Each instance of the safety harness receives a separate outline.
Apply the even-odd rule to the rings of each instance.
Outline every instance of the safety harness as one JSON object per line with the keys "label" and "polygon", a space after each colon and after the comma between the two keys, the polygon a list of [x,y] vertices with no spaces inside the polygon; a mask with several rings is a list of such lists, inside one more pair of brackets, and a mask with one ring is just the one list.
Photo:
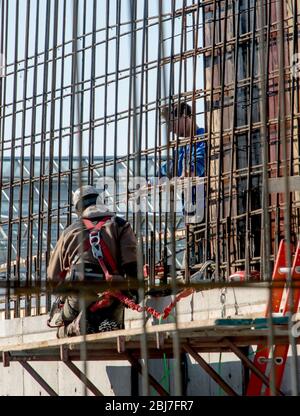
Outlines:
{"label": "safety harness", "polygon": [[[112,217],[105,217],[95,225],[89,219],[82,219],[85,226],[89,231],[89,243],[94,257],[98,262],[104,274],[106,281],[112,281],[113,277],[109,272],[107,266],[108,264],[113,274],[117,272],[116,264],[107,246],[101,237],[101,229]],[[90,311],[94,312],[99,309],[108,306],[111,302],[111,298],[117,299],[129,308],[138,312],[146,311],[157,319],[166,319],[179,300],[190,295],[194,290],[189,288],[184,290],[176,295],[175,299],[166,307],[162,313],[157,311],[153,308],[146,306],[142,307],[119,291],[108,291],[104,292],[101,299],[90,307]]]}
{"label": "safety harness", "polygon": [[111,255],[109,250],[105,243],[101,237],[101,230],[104,225],[112,218],[110,217],[106,217],[100,221],[95,225],[91,221],[87,219],[82,219],[85,226],[89,231],[89,241],[93,256],[97,259],[100,266],[104,274],[106,281],[112,281],[113,276],[108,270],[106,263],[107,262],[113,274],[117,272],[117,267],[115,261]]}

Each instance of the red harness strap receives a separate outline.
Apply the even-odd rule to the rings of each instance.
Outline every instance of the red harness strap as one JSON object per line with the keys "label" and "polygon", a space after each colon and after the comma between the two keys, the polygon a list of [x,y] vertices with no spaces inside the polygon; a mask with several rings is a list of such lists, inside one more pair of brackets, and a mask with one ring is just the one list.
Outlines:
{"label": "red harness strap", "polygon": [[107,261],[112,273],[116,273],[117,269],[116,263],[111,255],[109,250],[103,239],[100,238],[100,233],[101,229],[105,224],[112,217],[106,217],[95,225],[91,221],[87,219],[83,219],[83,223],[90,232],[89,235],[89,241],[94,257],[98,259],[99,264],[102,269],[104,274],[107,281],[112,281],[112,276],[108,270],[106,264]]}
{"label": "red harness strap", "polygon": [[[116,263],[112,256],[107,246],[101,237],[100,233],[102,228],[111,217],[105,217],[95,225],[88,219],[83,219],[83,223],[89,231],[89,239],[87,242],[87,247],[85,247],[85,250],[92,249],[93,255],[98,261],[101,268],[105,276],[106,281],[112,281],[113,277],[110,273],[107,267],[106,263],[107,263],[112,273],[117,273],[117,268]],[[111,299],[110,292],[105,292],[102,297],[102,299],[94,304],[89,308],[92,313],[101,308],[111,306]]]}

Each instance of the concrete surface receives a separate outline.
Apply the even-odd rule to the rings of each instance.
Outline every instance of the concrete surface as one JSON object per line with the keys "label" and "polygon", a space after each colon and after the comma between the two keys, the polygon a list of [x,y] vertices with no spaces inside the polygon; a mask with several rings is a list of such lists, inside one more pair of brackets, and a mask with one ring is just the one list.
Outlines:
{"label": "concrete surface", "polygon": [[[225,310],[220,301],[221,290],[215,289],[196,293],[180,301],[178,305],[178,316],[180,322],[221,318],[222,310],[226,317],[234,317],[237,311],[239,316],[264,314],[268,293],[265,289],[235,289],[235,298],[233,289],[228,289],[226,295]],[[124,395],[129,396],[131,392],[131,369],[127,361],[112,362],[87,362],[87,375],[104,395]],[[51,330],[46,326],[47,315],[33,317],[21,318],[9,320],[0,319],[0,345],[45,340],[55,338],[55,329]],[[83,383],[62,363],[30,363],[44,378],[47,382],[59,395],[66,396],[84,395]],[[14,395],[35,396],[47,394],[27,372],[23,369],[19,363],[11,363],[10,367],[5,368],[0,364],[0,395]],[[242,366],[234,354],[228,353],[207,353],[201,355],[238,393],[242,395]],[[185,386],[187,395],[226,395],[215,382],[209,377],[189,355],[185,355],[186,374],[187,378]],[[174,395],[173,360],[151,360],[149,364],[151,374],[168,390]],[[126,328],[140,327],[142,323],[140,313],[126,309]],[[170,297],[159,299],[151,299],[146,303],[160,311],[171,301]],[[290,379],[289,362],[284,377],[283,390],[289,393]],[[150,318],[146,325],[153,325],[158,324],[156,320]],[[83,370],[83,363],[76,362],[77,366]],[[174,319],[170,316],[167,321],[171,323]],[[158,394],[151,388],[151,395]],[[141,392],[141,379],[139,382]],[[167,367],[168,371],[163,368]]]}

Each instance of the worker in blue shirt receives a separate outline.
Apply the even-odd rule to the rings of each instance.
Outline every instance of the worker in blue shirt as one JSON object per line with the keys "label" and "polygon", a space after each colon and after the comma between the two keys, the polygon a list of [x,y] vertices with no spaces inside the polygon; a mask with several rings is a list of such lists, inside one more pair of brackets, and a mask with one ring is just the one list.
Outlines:
{"label": "worker in blue shirt", "polygon": [[[170,133],[174,133],[178,138],[187,138],[204,135],[204,129],[199,127],[194,122],[195,130],[195,134],[190,135],[193,126],[192,117],[192,113],[190,105],[182,101],[179,105],[175,103],[171,108],[171,113],[166,106],[162,110],[162,116],[166,121]],[[181,145],[179,140],[177,163],[177,177],[187,177],[189,174],[189,167],[191,176],[201,177],[205,176],[205,141],[200,141],[192,144],[191,161],[189,160],[190,156],[190,144]],[[167,176],[168,172],[168,166],[166,161],[161,165],[160,174],[162,176]],[[192,192],[192,205],[196,205],[196,187],[193,185]],[[195,210],[187,210],[183,207],[183,214],[189,216],[194,215]],[[173,161],[175,158],[175,148],[173,151],[173,157],[170,158],[170,172],[173,172]],[[182,193],[182,205],[185,206],[184,201],[184,196]],[[179,119],[178,116],[178,106],[179,108]]]}
{"label": "worker in blue shirt", "polygon": [[[191,106],[183,101],[179,106],[179,121],[178,118],[178,104],[174,104],[169,115],[168,107],[164,107],[162,111],[162,116],[165,120],[168,126],[170,133],[174,132],[178,137],[185,138],[191,137],[192,121]],[[192,146],[191,165],[191,176],[196,176],[203,177],[205,174],[205,142],[199,141]],[[189,168],[189,159],[190,151],[189,144],[185,145],[178,145],[178,155],[177,176],[187,176]],[[192,134],[192,137],[204,135],[204,129],[199,127],[195,124],[195,134]],[[167,163],[165,162],[161,168],[161,176],[167,176]],[[170,169],[173,170],[173,164],[171,159],[170,162]],[[195,170],[195,148],[196,150],[196,173]]]}

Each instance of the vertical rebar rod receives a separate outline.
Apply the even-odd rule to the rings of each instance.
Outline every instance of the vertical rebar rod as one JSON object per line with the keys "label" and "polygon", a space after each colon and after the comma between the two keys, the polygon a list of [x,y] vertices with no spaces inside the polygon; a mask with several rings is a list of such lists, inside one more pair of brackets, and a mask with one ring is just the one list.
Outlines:
{"label": "vertical rebar rod", "polygon": [[[15,158],[16,122],[16,106],[17,96],[18,82],[18,78],[15,76],[13,80],[13,105],[12,116],[11,139],[11,149],[10,156],[11,160],[10,167],[9,194],[8,224],[8,228],[7,263],[7,279],[9,282],[12,278],[11,271],[13,235],[13,217],[14,195],[15,162]],[[15,24],[14,39],[14,73],[16,73],[18,65],[18,56],[19,34],[19,0],[16,1],[15,15],[15,19],[14,26]],[[9,289],[5,313],[5,318],[8,319],[10,318],[10,302]]]}
{"label": "vertical rebar rod", "polygon": [[[162,90],[162,72],[161,57],[163,48],[162,27],[162,15],[160,12],[160,5],[159,1],[157,2],[158,8],[158,34],[157,57],[157,67],[156,90],[156,98],[155,121],[155,128],[154,151],[154,159],[155,175],[161,178],[161,118],[161,114],[160,107],[162,103]],[[164,262],[162,256],[162,240],[161,236],[162,228],[162,222],[161,203],[162,193],[160,187],[159,189],[155,188],[154,196],[155,200],[155,212],[153,225],[154,233],[154,244],[156,247],[156,229],[158,229],[158,248],[159,258],[162,264]],[[157,205],[156,201],[157,193],[158,191],[158,225],[156,219],[156,213]],[[155,267],[154,265],[152,279],[154,280],[155,271]],[[155,262],[156,257],[154,253],[153,257],[155,265]]]}
{"label": "vertical rebar rod", "polygon": [[[95,0],[93,2],[93,14],[92,39],[91,62],[90,89],[90,104],[89,127],[89,156],[88,183],[91,184],[93,183],[94,175],[94,161],[95,145],[94,141],[95,135],[95,81],[96,59],[96,39],[97,17],[97,1]],[[82,90],[84,87],[83,83],[85,77],[84,70],[85,55],[83,51],[82,62]],[[85,36],[86,30],[85,25],[85,21],[84,19],[83,32],[83,44],[82,48],[84,52],[85,46]],[[83,123],[84,99],[84,93],[82,94],[81,107],[82,105],[81,118]],[[87,3],[85,3],[84,11],[87,11]],[[85,13],[86,18],[87,13]],[[82,129],[82,125],[80,128]]]}
{"label": "vertical rebar rod", "polygon": [[[169,215],[171,247],[171,283],[172,293],[175,295],[177,291],[176,276],[176,233],[175,235],[176,221],[175,203],[176,199],[176,183],[170,183],[170,194],[169,198],[170,202],[170,215]],[[174,310],[175,330],[172,335],[172,339],[174,363],[174,391],[175,395],[181,395],[182,391],[180,367],[180,346],[178,332],[178,327],[177,306],[176,304]],[[180,95],[181,97],[182,68],[182,59],[184,42],[184,16],[186,4],[186,0],[182,0],[182,13],[181,17],[182,21],[180,39],[180,53],[181,57],[179,65],[178,90],[177,103],[177,129],[179,125]],[[167,171],[169,180],[173,177],[176,182],[178,171],[178,161],[179,139],[178,129],[177,134],[175,148],[172,148],[173,154],[173,167],[171,173],[171,166],[169,162],[169,137],[167,137]],[[171,98],[173,102],[174,84],[174,75],[175,73],[174,62],[171,62],[169,86],[169,115],[170,117]],[[165,217],[165,256],[167,255],[166,248],[166,240],[168,231],[167,222],[168,216],[166,212]],[[172,32],[171,55],[173,55],[174,41],[174,20],[172,20]],[[175,1],[172,4],[172,15],[175,16]],[[173,122],[172,135],[174,139],[174,119],[170,122]],[[164,40],[164,28],[162,24],[162,37]],[[160,10],[162,13],[163,9],[162,4],[160,4]],[[162,57],[164,60],[164,50],[163,48]],[[163,67],[163,71],[165,71],[165,67]],[[166,269],[164,273],[166,274]]]}
{"label": "vertical rebar rod", "polygon": [[56,240],[58,240],[60,236],[61,232],[60,226],[61,212],[61,201],[63,193],[60,188],[65,185],[61,175],[62,171],[62,164],[63,136],[63,129],[64,107],[64,88],[65,66],[65,51],[66,29],[66,21],[67,9],[66,4],[67,0],[63,0],[62,20],[62,24],[61,57],[61,67],[60,86],[59,90],[60,94],[59,103],[59,125],[58,132],[59,136],[58,141],[58,166],[57,170],[58,174],[57,179],[57,185],[58,189],[57,198],[57,219],[56,236]]}
{"label": "vertical rebar rod", "polygon": [[[35,278],[35,282],[41,282],[43,277],[45,260],[44,257],[44,247],[47,247],[49,243],[49,233],[47,233],[47,241],[44,241],[44,221],[46,217],[45,196],[44,198],[46,181],[44,177],[46,176],[46,146],[47,136],[48,114],[48,103],[47,105],[48,97],[49,54],[50,34],[51,12],[51,1],[47,0],[45,11],[45,26],[44,49],[43,58],[44,56],[43,67],[43,78],[42,101],[41,129],[40,138],[40,156],[39,177],[38,198],[39,202],[38,211],[39,212],[38,219],[38,234],[37,257],[37,272]],[[37,305],[39,306],[39,295],[37,295],[35,299]],[[50,209],[49,204],[47,204],[47,209]],[[50,162],[48,155],[48,163]]]}
{"label": "vertical rebar rod", "polygon": [[[230,161],[230,174],[228,210],[228,214],[229,222],[231,222],[232,213],[233,195],[233,184],[234,178],[233,178],[235,158],[236,157],[235,152],[236,150],[235,145],[236,137],[235,133],[237,114],[237,108],[239,104],[237,101],[238,84],[239,54],[240,25],[240,0],[235,3],[236,4],[237,12],[232,15],[234,20],[236,15],[236,25],[234,35],[235,39],[234,50],[234,86],[232,108],[231,133]],[[232,225],[229,223],[227,238],[227,267],[226,269],[228,278],[230,276],[231,268],[231,229]],[[254,53],[254,42],[253,44],[253,55]],[[250,104],[252,97],[250,94]],[[248,147],[248,152],[250,151],[250,147]],[[253,38],[254,36],[254,28],[253,30]],[[251,126],[250,122],[248,126]],[[248,193],[250,192],[248,188]]]}
{"label": "vertical rebar rod", "polygon": [[[297,123],[297,118],[295,121],[295,112],[299,111],[294,109],[297,105],[297,87],[296,89],[297,84],[295,74],[290,74],[292,75],[291,86],[291,105],[290,103],[291,111],[290,134],[290,147],[289,151],[290,155],[289,174],[290,176],[294,175],[295,169],[294,140],[295,132],[295,126]],[[293,17],[292,28],[293,32],[292,41],[292,56],[296,56],[298,48],[298,39],[297,16],[297,4],[296,0],[294,0],[293,5]],[[290,211],[291,211],[290,215],[292,218],[292,197],[290,197]]]}
{"label": "vertical rebar rod", "polygon": [[[294,12],[294,18],[293,16],[294,23],[294,27],[293,31],[294,35],[294,46],[295,44],[294,50],[295,56],[299,56],[299,46],[298,31],[299,25],[298,21],[299,11],[298,4],[297,0],[294,0],[293,6]],[[299,75],[293,78],[295,81],[294,88],[296,91],[296,113],[298,114],[300,111],[300,84]],[[297,141],[298,149],[300,149],[300,133],[299,135],[300,127],[300,121],[298,116],[296,119],[296,123]],[[294,164],[295,168],[297,163],[297,172],[299,172],[300,166],[300,153],[298,150],[298,154],[295,158]],[[298,225],[299,223],[299,215],[300,211],[298,208]],[[297,229],[297,235],[299,235],[299,231]]]}
{"label": "vertical rebar rod", "polygon": [[[4,171],[3,167],[4,155],[4,132],[5,110],[5,97],[6,75],[5,77],[6,70],[5,66],[7,50],[5,46],[7,42],[7,30],[3,30],[7,27],[7,21],[8,15],[7,10],[5,4],[5,0],[1,0],[1,26],[3,29],[0,36],[1,36],[0,50],[1,56],[1,63],[0,86],[0,183],[3,183],[3,175]],[[0,192],[0,214],[2,211],[2,189]]]}
{"label": "vertical rebar rod", "polygon": [[109,54],[108,55],[109,48],[109,30],[110,8],[110,4],[109,0],[106,0],[106,19],[105,42],[105,62],[104,85],[104,109],[103,132],[103,177],[107,176],[106,175],[106,166],[107,146],[107,121],[108,99],[108,76]]}
{"label": "vertical rebar rod", "polygon": [[[30,7],[31,5],[30,0],[28,0],[26,8],[25,28],[24,49],[24,71],[23,94],[22,125],[21,129],[22,133],[21,145],[20,166],[20,182],[19,205],[19,209],[18,234],[18,239],[16,260],[17,260],[16,268],[17,270],[17,279],[20,280],[20,261],[22,254],[22,237],[23,209],[24,203],[23,196],[24,182],[23,184],[24,176],[24,164],[25,142],[26,117],[27,97],[28,65],[29,34],[30,20]],[[16,303],[14,314],[15,318],[20,316],[20,298],[18,295]],[[37,314],[39,311],[37,308]],[[27,228],[27,232],[29,231]]]}
{"label": "vertical rebar rod", "polygon": [[[185,20],[186,0],[182,0],[181,30],[180,41],[180,52],[179,73],[178,80],[177,109],[177,134],[175,148],[175,156],[174,160],[173,173],[175,180],[177,180],[178,174],[178,163],[179,141],[179,130],[180,108],[182,81],[183,61],[184,42],[185,24]],[[171,191],[170,198],[170,227],[171,249],[172,256],[171,257],[171,282],[172,292],[174,296],[177,292],[176,271],[176,210],[177,186],[171,186],[170,191]],[[180,344],[178,328],[178,308],[176,303],[174,310],[175,330],[172,337],[173,344],[174,366],[174,373],[175,377],[174,382],[174,391],[175,395],[182,395],[181,365]],[[187,261],[189,263],[189,253],[186,253]],[[189,235],[187,234],[185,239],[189,240]],[[185,152],[185,157],[187,157],[187,152]],[[187,243],[187,248],[189,251],[189,246]],[[191,157],[189,162],[192,163]],[[194,131],[192,133],[194,136]],[[185,172],[183,172],[184,176]]]}
{"label": "vertical rebar rod", "polygon": [[[81,83],[79,88],[80,70],[84,69],[79,64],[81,57],[78,50],[78,35],[79,27],[78,10],[79,0],[74,0],[72,6],[72,97],[73,101],[72,105],[73,115],[71,112],[71,121],[72,119],[71,130],[72,134],[70,138],[73,142],[76,136],[77,140],[78,164],[78,185],[81,194],[82,184],[82,152],[83,148],[82,135],[82,126],[80,123],[80,118],[81,100],[83,100],[83,84]],[[82,382],[88,375],[87,370],[87,356],[86,333],[87,326],[86,323],[86,310],[87,304],[85,294],[79,291],[79,306],[82,313],[82,321],[83,341],[80,345],[80,359],[83,363],[83,367]],[[83,255],[84,232],[82,223],[80,233],[79,255],[82,259]],[[82,261],[80,264],[80,271],[85,281],[85,270]],[[83,395],[87,397],[87,387],[85,383],[83,383]],[[72,211],[72,207],[70,204],[70,212]],[[71,195],[72,197],[72,191],[70,190]],[[80,211],[80,216],[83,214]]]}
{"label": "vertical rebar rod", "polygon": [[[290,223],[291,219],[290,214],[290,193],[289,180],[288,157],[288,148],[286,122],[286,102],[285,79],[285,59],[284,42],[285,38],[284,17],[283,3],[282,0],[278,0],[277,3],[278,44],[278,54],[279,80],[278,84],[279,90],[279,121],[280,135],[282,146],[284,185],[284,225],[286,245],[287,286],[289,290],[289,300],[292,311],[294,307],[294,290],[292,284],[291,263],[292,265],[291,252],[291,238]],[[293,396],[298,396],[299,392],[298,371],[297,348],[295,337],[293,335],[292,326],[295,324],[289,319],[289,339],[291,347],[291,387]],[[290,158],[290,164],[293,162]],[[292,119],[290,123],[294,123]]]}
{"label": "vertical rebar rod", "polygon": [[[127,166],[126,175],[126,220],[130,219],[129,218],[129,186],[128,186],[130,178],[130,173],[131,161],[130,163],[131,158],[130,158],[133,142],[132,144],[131,137],[133,136],[132,129],[132,116],[131,118],[132,111],[132,107],[133,97],[132,99],[133,89],[132,85],[133,83],[133,63],[134,59],[132,51],[134,50],[134,36],[128,36],[129,44],[129,50],[131,51],[130,60],[129,76],[128,89],[128,109],[127,132],[127,149],[126,168]],[[131,34],[133,30],[132,13],[133,12],[129,3],[128,10],[128,17],[131,23],[130,26],[131,30]]]}
{"label": "vertical rebar rod", "polygon": [[[265,4],[264,0],[260,0],[258,3],[260,20],[259,37],[259,41],[260,91],[260,110],[261,126],[260,131],[261,139],[262,161],[263,178],[262,179],[262,232],[261,234],[263,242],[262,247],[262,271],[261,275],[263,280],[271,281],[270,256],[271,251],[270,246],[269,206],[268,175],[268,146],[269,138],[267,132],[267,115],[266,110],[267,94],[266,75],[268,71],[266,64],[265,35],[266,37],[265,24]],[[269,308],[268,319],[268,326],[269,330],[268,335],[268,343],[271,349],[271,359],[270,386],[271,394],[275,396],[275,384],[274,361],[273,347],[274,343],[274,334],[272,316],[272,308]],[[271,304],[272,296],[272,289],[270,285],[269,294],[269,304]]]}
{"label": "vertical rebar rod", "polygon": [[250,279],[250,267],[251,249],[250,240],[251,236],[250,231],[250,222],[251,200],[251,193],[252,189],[251,184],[252,150],[252,143],[253,121],[253,98],[254,100],[253,92],[254,80],[255,72],[254,74],[255,56],[256,45],[255,43],[256,21],[256,0],[254,0],[253,17],[251,48],[250,69],[250,85],[248,110],[248,114],[247,121],[248,125],[247,146],[247,174],[246,197],[246,224],[245,247],[245,269],[246,279]]}
{"label": "vertical rebar rod", "polygon": [[[145,113],[144,117],[145,121],[145,130],[144,128],[145,136],[145,149],[147,150],[149,147],[149,139],[148,135],[149,123],[149,109],[148,105],[149,99],[149,68],[148,64],[149,56],[149,44],[148,21],[149,5],[148,0],[145,0],[145,12],[144,16],[145,34],[145,55],[144,59],[145,65],[144,64],[145,78]],[[146,263],[150,263],[149,248],[149,221],[148,202],[147,205],[145,215],[145,235],[146,239],[145,246],[146,259]],[[146,153],[145,158],[145,175],[146,183],[148,183],[148,179],[149,167],[148,165],[149,161],[148,157],[148,153]],[[153,218],[154,218],[154,213]]]}
{"label": "vertical rebar rod", "polygon": [[[8,6],[8,0],[2,0],[2,17],[1,22],[3,25],[5,21],[5,32],[3,29],[1,36],[1,44],[2,62],[4,65],[4,81],[2,76],[1,79],[1,103],[0,112],[1,110],[0,129],[1,134],[0,143],[1,162],[0,171],[0,183],[3,183],[3,173],[4,148],[5,132],[5,128],[6,100],[7,81],[6,72],[6,68],[5,66],[7,61],[8,41],[8,15],[9,11]],[[9,289],[7,287],[5,295],[5,318],[9,318],[9,302],[10,296]],[[0,194],[0,212],[2,212],[2,188]],[[9,263],[7,261],[7,267],[9,267]],[[9,242],[7,236],[7,244]],[[9,279],[7,275],[7,282]]]}
{"label": "vertical rebar rod", "polygon": [[[222,245],[222,252],[223,250],[223,245],[220,241],[224,240],[224,227],[222,224],[222,233],[221,230],[221,220],[223,216],[225,204],[224,197],[224,185],[222,180],[224,157],[224,152],[223,148],[224,144],[223,136],[224,118],[225,85],[226,58],[227,42],[227,34],[228,12],[228,0],[225,0],[224,7],[224,26],[222,48],[222,55],[221,60],[222,64],[221,75],[221,84],[220,117],[219,146],[218,169],[218,187],[217,194],[216,237],[216,279],[221,280],[220,272],[221,254],[221,250],[220,245]],[[222,207],[222,213],[220,212]]]}
{"label": "vertical rebar rod", "polygon": [[[49,262],[52,245],[52,229],[53,187],[53,170],[55,131],[55,122],[56,118],[55,105],[56,80],[57,72],[57,50],[58,28],[58,19],[57,19],[59,4],[58,0],[55,0],[53,12],[53,33],[52,56],[51,90],[50,105],[50,125],[48,167],[48,193],[47,197],[48,201],[47,220],[47,238],[45,262],[47,267]],[[38,296],[36,308],[37,310],[37,314],[40,314],[40,296]],[[46,302],[46,310],[50,309],[50,298],[48,295],[45,300]]]}
{"label": "vertical rebar rod", "polygon": [[[162,17],[160,12],[158,18],[158,35],[157,54],[156,77],[156,101],[155,114],[154,145],[153,152],[154,150],[153,161],[155,182],[153,196],[154,200],[153,207],[153,232],[152,251],[150,273],[150,284],[154,284],[155,282],[156,245],[158,244],[159,259],[161,259],[162,248],[161,235],[161,225],[162,221],[161,208],[161,191],[156,186],[158,178],[161,179],[161,153],[159,143],[161,132],[161,115],[160,111],[161,101],[161,63],[162,41],[163,43],[161,25],[162,27]],[[157,208],[159,211],[158,225],[157,222]],[[158,4],[158,11],[159,9],[159,2]],[[158,201],[156,200],[158,195]]]}
{"label": "vertical rebar rod", "polygon": [[[172,9],[171,32],[170,58],[169,69],[169,93],[167,99],[166,92],[166,68],[163,64],[162,71],[162,92],[163,98],[168,104],[168,115],[170,118],[171,111],[171,107],[174,103],[173,97],[174,91],[174,44],[175,22],[175,15],[176,1],[172,0]],[[171,200],[173,191],[170,186],[170,194],[166,196],[166,205],[170,211],[170,216],[167,209],[164,216],[165,221],[164,226],[164,233],[162,251],[163,249],[163,260],[164,272],[163,283],[167,283],[168,257],[168,222],[170,222],[171,214]],[[170,156],[170,140],[174,142],[174,118],[169,120],[168,119],[167,127],[164,132],[167,139],[166,148],[167,177],[169,181],[174,175],[174,171],[176,160],[175,160],[171,169]],[[162,37],[161,35],[162,42],[161,46],[162,50],[162,58],[163,62],[166,55],[163,41],[164,37],[164,26],[162,21],[161,27]],[[163,4],[162,0],[158,0],[158,6],[159,14],[163,15]],[[170,131],[170,126],[171,122],[173,126],[172,130]],[[173,274],[174,271],[172,262],[171,269]],[[176,146],[175,152],[177,152],[177,144]],[[159,145],[162,145],[161,139]],[[172,151],[174,155],[174,150],[172,147]],[[170,133],[171,133],[171,138],[169,138]]]}
{"label": "vertical rebar rod", "polygon": [[[34,61],[32,97],[31,129],[30,136],[30,162],[29,175],[30,179],[29,183],[28,200],[28,214],[27,219],[29,227],[28,226],[27,243],[27,254],[28,264],[26,272],[26,284],[31,283],[33,275],[33,269],[36,265],[36,263],[33,259],[33,238],[34,220],[33,216],[34,210],[34,202],[35,180],[35,138],[37,128],[36,117],[37,90],[38,80],[37,81],[38,73],[38,55],[39,27],[40,0],[37,0],[36,4],[35,31]],[[31,296],[27,295],[25,298],[25,316],[29,316],[31,313]]]}
{"label": "vertical rebar rod", "polygon": [[[85,104],[84,84],[85,80],[86,58],[86,46],[87,6],[87,0],[84,0],[82,5],[83,9],[82,20],[82,36],[79,36],[78,29],[77,27],[77,34],[78,38],[76,42],[77,51],[81,51],[81,59],[79,60],[77,56],[77,63],[76,61],[77,68],[76,72],[77,76],[76,84],[78,84],[77,98],[78,112],[78,129],[82,133],[83,127]],[[88,161],[87,174],[88,184],[92,183],[93,174],[94,134],[94,97],[95,93],[94,88],[94,82],[95,62],[94,64],[95,56],[95,32],[94,28],[95,24],[95,6],[93,3],[92,11],[93,9],[92,19],[93,23],[92,32],[91,59],[91,64],[90,98],[89,102],[90,106],[90,111],[88,131],[89,131],[88,154]],[[79,160],[79,170],[81,169],[83,160]],[[77,25],[79,26],[80,21],[78,18]],[[81,41],[81,47],[78,46]]]}
{"label": "vertical rebar rod", "polygon": [[[136,34],[134,31],[135,18],[137,11],[137,0],[130,0],[129,4],[131,20],[131,26],[132,48],[130,52],[132,57],[131,64],[133,68],[132,74],[133,78],[132,87],[133,110],[132,119],[133,138],[134,168],[134,173],[136,177],[141,177],[141,156],[142,132],[142,126],[141,121],[142,114],[137,115],[138,97],[138,81],[135,75],[137,54],[137,41]],[[135,224],[135,231],[137,239],[137,266],[139,289],[138,288],[139,299],[142,299],[142,306],[145,306],[145,297],[143,273],[143,253],[141,227],[141,212],[139,209],[134,218]],[[148,354],[146,328],[146,316],[144,308],[143,310],[142,316],[143,322],[143,333],[140,337],[141,352],[142,380],[142,394],[147,396],[149,393],[149,385],[148,376],[149,372],[148,365]],[[144,55],[145,29],[145,20],[144,20],[142,40],[142,46],[143,50],[141,60],[143,66],[143,61]],[[142,81],[144,76],[141,76],[141,82],[140,86],[142,95],[143,86]],[[143,95],[140,96],[140,108],[142,107],[143,101]],[[146,10],[144,6],[144,17]]]}
{"label": "vertical rebar rod", "polygon": [[[118,119],[119,97],[119,75],[120,53],[120,30],[121,8],[121,0],[117,0],[116,7],[116,36],[115,59],[115,84],[114,107],[114,166],[114,178],[116,189],[116,199],[119,192],[119,181],[117,175],[118,174],[117,169],[118,147]],[[118,203],[117,199],[114,203]]]}
{"label": "vertical rebar rod", "polygon": [[[206,161],[207,179],[206,194],[209,195],[211,191],[211,164],[212,142],[213,129],[214,115],[214,91],[215,69],[215,55],[216,33],[217,2],[214,0],[213,3],[213,12],[212,27],[213,25],[211,44],[210,59],[211,57],[210,70],[210,76],[209,105],[209,118],[208,124],[207,143]],[[206,200],[205,209],[205,256],[204,258],[205,262],[209,259],[211,255],[210,244],[211,235],[210,218],[210,204]],[[203,12],[204,15],[203,17],[204,23],[206,19],[205,15],[206,11]],[[209,23],[207,23],[208,27],[209,29]],[[204,33],[204,34],[206,38],[206,34]]]}
{"label": "vertical rebar rod", "polygon": [[[1,65],[0,72],[1,70],[0,77],[0,183],[3,183],[3,176],[4,144],[4,137],[2,129],[2,124],[4,124],[5,115],[5,105],[2,104],[5,103],[5,94],[4,89],[5,81],[3,81],[5,78],[5,74],[6,70],[5,65],[5,53],[4,46],[5,42],[4,39],[7,38],[7,30],[4,30],[5,26],[5,23],[7,16],[5,5],[5,0],[1,0],[1,26],[3,30],[0,35],[1,42],[0,43],[0,60],[1,58],[0,65]],[[2,211],[2,190],[0,190],[0,214]]]}
{"label": "vertical rebar rod", "polygon": [[[194,51],[193,56],[193,62],[192,66],[193,72],[192,95],[191,116],[191,125],[189,141],[189,155],[186,151],[186,157],[189,162],[187,173],[187,177],[191,177],[192,173],[192,166],[194,163],[194,169],[193,176],[197,177],[197,152],[198,138],[195,144],[195,136],[197,123],[196,122],[196,99],[197,77],[197,54],[199,34],[199,29],[200,7],[198,2],[196,12],[196,19],[195,17],[195,13],[193,13],[193,47]],[[185,248],[186,252],[185,277],[185,282],[188,283],[190,279],[190,248],[195,245],[195,238],[191,241],[191,236],[189,224],[186,224],[186,246]],[[196,199],[195,204],[200,203]],[[193,161],[193,150],[194,148],[194,159]],[[197,190],[197,184],[195,185],[195,189]],[[185,91],[188,89],[185,85]],[[193,247],[193,251],[195,252],[195,247]],[[185,132],[186,130],[186,122],[185,124]],[[196,197],[197,199],[197,191],[196,192]],[[194,204],[192,199],[192,205]]]}

